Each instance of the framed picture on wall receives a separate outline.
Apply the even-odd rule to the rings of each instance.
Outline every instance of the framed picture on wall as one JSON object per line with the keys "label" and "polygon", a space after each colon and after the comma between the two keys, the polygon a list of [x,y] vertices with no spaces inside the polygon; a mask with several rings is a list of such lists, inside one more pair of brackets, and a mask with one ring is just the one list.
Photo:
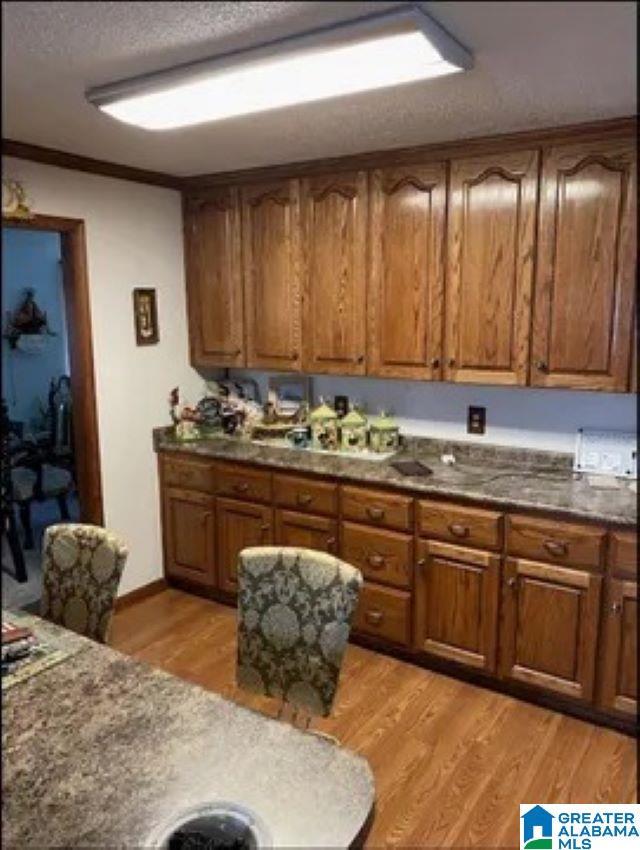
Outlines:
{"label": "framed picture on wall", "polygon": [[134,317],[136,340],[137,345],[148,345],[157,343],[159,340],[159,333],[157,313],[157,309],[156,290],[152,288],[134,288],[133,292],[134,312]]}

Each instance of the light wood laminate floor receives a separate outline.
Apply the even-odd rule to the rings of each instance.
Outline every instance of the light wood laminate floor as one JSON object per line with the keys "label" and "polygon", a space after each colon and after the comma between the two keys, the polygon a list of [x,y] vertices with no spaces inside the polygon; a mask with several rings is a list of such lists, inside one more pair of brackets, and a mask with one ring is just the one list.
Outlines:
{"label": "light wood laminate floor", "polygon": [[[489,848],[518,846],[519,803],[628,802],[636,801],[637,775],[636,741],[630,737],[435,673],[356,646],[349,646],[345,659],[340,688],[332,717],[314,724],[314,728],[336,735],[343,745],[367,757],[375,775],[377,798],[375,819],[367,841],[367,847]],[[236,613],[231,608],[170,589],[121,610],[115,615],[110,644],[123,652],[239,702],[275,716],[277,704],[236,690],[234,683]]]}

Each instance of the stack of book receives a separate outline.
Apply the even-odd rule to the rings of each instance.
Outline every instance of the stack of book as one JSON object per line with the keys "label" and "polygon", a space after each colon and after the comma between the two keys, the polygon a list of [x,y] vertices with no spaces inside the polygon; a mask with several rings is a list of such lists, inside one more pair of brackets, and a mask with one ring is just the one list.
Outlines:
{"label": "stack of book", "polygon": [[15,625],[7,621],[2,621],[2,676],[7,675],[29,660],[30,655],[37,644],[37,641],[31,629]]}

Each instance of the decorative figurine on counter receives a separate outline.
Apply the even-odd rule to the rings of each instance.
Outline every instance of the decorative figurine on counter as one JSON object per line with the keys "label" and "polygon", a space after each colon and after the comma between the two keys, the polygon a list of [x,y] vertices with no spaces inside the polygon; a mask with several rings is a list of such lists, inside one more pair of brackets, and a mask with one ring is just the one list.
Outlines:
{"label": "decorative figurine on counter", "polygon": [[312,444],[314,448],[324,450],[337,450],[339,446],[338,435],[338,420],[336,412],[320,397],[320,405],[310,413],[310,418],[312,437]]}
{"label": "decorative figurine on counter", "polygon": [[347,451],[364,451],[367,447],[367,419],[354,404],[350,412],[343,417],[340,423],[341,431],[341,449]]}
{"label": "decorative figurine on counter", "polygon": [[170,413],[174,426],[176,439],[184,441],[196,440],[201,438],[199,426],[201,419],[201,415],[197,408],[185,404],[181,405],[179,397],[179,388],[175,387],[171,392],[169,397]]}
{"label": "decorative figurine on counter", "polygon": [[380,412],[379,416],[370,420],[370,448],[373,452],[380,453],[393,452],[399,450],[399,427],[393,418],[390,417],[384,410]]}

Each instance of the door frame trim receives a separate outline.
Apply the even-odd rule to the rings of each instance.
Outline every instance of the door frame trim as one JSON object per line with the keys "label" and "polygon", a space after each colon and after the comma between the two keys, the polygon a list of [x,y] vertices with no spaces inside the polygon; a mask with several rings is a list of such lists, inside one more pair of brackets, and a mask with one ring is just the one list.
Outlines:
{"label": "door frame trim", "polygon": [[68,342],[74,415],[73,420],[77,484],[82,521],[100,526],[104,523],[103,500],[93,354],[86,243],[85,220],[38,214],[28,219],[16,219],[3,215],[2,227],[55,232],[60,233],[63,276],[63,289],[68,330]]}

